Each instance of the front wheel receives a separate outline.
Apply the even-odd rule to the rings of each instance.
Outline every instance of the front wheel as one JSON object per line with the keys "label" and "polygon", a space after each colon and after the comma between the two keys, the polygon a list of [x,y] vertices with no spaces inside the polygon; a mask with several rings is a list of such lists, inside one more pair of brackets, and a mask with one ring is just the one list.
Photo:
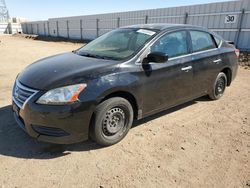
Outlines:
{"label": "front wheel", "polygon": [[91,137],[99,144],[103,146],[107,146],[115,144],[122,140],[125,137],[132,125],[133,119],[133,109],[131,105],[126,99],[118,97],[114,97],[107,100],[98,105],[94,113],[94,118],[92,122],[91,133]]}
{"label": "front wheel", "polygon": [[209,96],[212,100],[216,100],[220,99],[223,95],[225,91],[227,84],[227,75],[226,77],[225,73],[222,72],[218,74],[213,86],[213,87],[209,95]]}

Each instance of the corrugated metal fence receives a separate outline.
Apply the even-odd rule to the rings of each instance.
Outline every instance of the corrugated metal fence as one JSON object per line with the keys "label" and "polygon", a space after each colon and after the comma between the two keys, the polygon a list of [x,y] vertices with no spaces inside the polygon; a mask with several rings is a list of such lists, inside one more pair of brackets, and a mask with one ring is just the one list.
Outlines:
{"label": "corrugated metal fence", "polygon": [[22,29],[21,24],[17,23],[2,23],[1,21],[0,26],[0,34],[14,34],[20,32],[22,32]]}
{"label": "corrugated metal fence", "polygon": [[74,17],[56,18],[50,19],[46,21],[28,22],[22,24],[22,29],[25,34],[33,34],[57,37],[61,37],[75,39],[93,39],[107,32],[119,27],[136,24],[153,23],[162,23],[189,24],[202,26],[216,32],[222,36],[227,40],[234,41],[238,48],[242,50],[250,50],[250,0],[243,0],[239,1],[231,1],[220,3],[216,3],[199,5],[157,9],[114,13]]}

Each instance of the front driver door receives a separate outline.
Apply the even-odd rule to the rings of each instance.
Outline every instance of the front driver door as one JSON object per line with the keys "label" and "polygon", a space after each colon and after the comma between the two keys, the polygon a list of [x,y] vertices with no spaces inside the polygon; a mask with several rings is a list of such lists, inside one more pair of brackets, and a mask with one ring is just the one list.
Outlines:
{"label": "front driver door", "polygon": [[166,108],[176,105],[188,100],[192,97],[192,81],[193,77],[192,62],[191,56],[189,54],[188,35],[187,31],[176,31],[174,32],[168,33],[162,37],[157,41],[150,47],[150,52],[162,52],[168,54],[169,58],[168,62],[162,63],[157,63],[151,62],[147,65],[143,67],[145,75],[143,76],[144,81],[143,94],[143,113],[145,116],[160,110]]}

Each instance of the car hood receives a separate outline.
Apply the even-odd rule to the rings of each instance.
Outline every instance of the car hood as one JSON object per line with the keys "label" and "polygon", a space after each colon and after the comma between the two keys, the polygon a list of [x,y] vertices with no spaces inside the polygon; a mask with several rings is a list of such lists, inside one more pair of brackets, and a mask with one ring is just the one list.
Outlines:
{"label": "car hood", "polygon": [[68,85],[86,82],[90,79],[101,75],[102,74],[110,71],[111,73],[117,66],[118,62],[113,60],[108,60],[92,58],[81,56],[74,53],[66,53],[60,54],[42,59],[28,66],[23,72],[19,74],[18,79],[21,83],[29,87],[36,89],[43,90],[47,90]]}

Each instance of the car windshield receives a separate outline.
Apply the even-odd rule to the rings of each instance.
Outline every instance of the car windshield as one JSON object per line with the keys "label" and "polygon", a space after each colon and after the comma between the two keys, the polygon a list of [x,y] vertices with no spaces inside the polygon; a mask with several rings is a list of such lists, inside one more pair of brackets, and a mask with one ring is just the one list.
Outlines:
{"label": "car windshield", "polygon": [[134,55],[151,39],[156,35],[156,31],[151,30],[143,29],[125,28],[127,29],[118,29],[105,34],[81,48],[77,51],[75,52],[79,55],[90,57],[105,59],[122,60],[128,59],[130,57]]}

